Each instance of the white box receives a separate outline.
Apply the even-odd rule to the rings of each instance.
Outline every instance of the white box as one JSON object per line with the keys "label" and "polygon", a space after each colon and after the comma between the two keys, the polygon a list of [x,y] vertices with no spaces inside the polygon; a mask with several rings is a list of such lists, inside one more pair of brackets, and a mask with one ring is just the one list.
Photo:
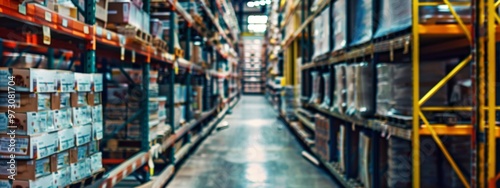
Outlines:
{"label": "white box", "polygon": [[72,113],[72,109],[70,108],[65,108],[67,109],[63,109],[54,111],[54,120],[55,128],[58,130],[65,129],[63,128],[68,128],[72,127],[72,121],[71,123]]}
{"label": "white box", "polygon": [[81,107],[76,107],[72,108],[73,124],[75,126],[79,126],[91,123],[92,122],[91,113],[92,115],[91,108],[88,106],[85,106]]}
{"label": "white box", "polygon": [[74,92],[75,90],[75,77],[73,72],[69,71],[58,71],[56,72],[57,82],[57,88],[59,92]]}
{"label": "white box", "polygon": [[92,90],[95,92],[102,92],[103,90],[103,75],[98,73],[94,73],[93,75],[92,73]]}
{"label": "white box", "polygon": [[0,69],[0,90],[4,91],[8,90],[9,84],[11,80],[10,77],[15,77],[12,82],[14,85],[9,86],[14,88],[16,92],[26,92],[49,93],[57,91],[56,82],[55,71],[51,70],[40,69],[30,68],[25,69],[23,68],[8,68],[4,67]]}
{"label": "white box", "polygon": [[61,93],[59,94],[60,100],[60,108],[66,108],[71,107],[71,94],[69,93]]}
{"label": "white box", "polygon": [[[32,135],[38,133],[40,133],[40,120],[38,117],[38,113],[34,112],[18,113],[16,113],[14,118],[11,119],[16,123],[9,124],[9,120],[7,112],[0,114],[0,133],[7,133],[11,131],[9,130],[15,130],[17,136],[18,135]],[[8,127],[11,126],[13,127]]]}
{"label": "white box", "polygon": [[75,127],[74,127],[76,139],[76,145],[79,146],[83,145],[84,144],[89,143],[92,139],[91,134],[92,136],[92,124],[86,124],[86,125]]}
{"label": "white box", "polygon": [[103,168],[102,163],[102,154],[103,153],[99,152],[94,154],[90,157],[91,170],[92,174],[102,169]]}
{"label": "white box", "polygon": [[99,105],[92,107],[92,122],[103,122],[103,118],[102,105]]}
{"label": "white box", "polygon": [[91,90],[92,74],[76,73],[74,73],[76,84],[76,86],[75,90],[79,92],[89,92],[93,90]]}
{"label": "white box", "polygon": [[102,121],[100,122],[93,122],[92,125],[92,133],[93,131],[92,139],[95,140],[99,140],[103,139],[103,123]]}
{"label": "white box", "polygon": [[84,178],[81,174],[81,171],[79,171],[79,162],[75,163],[74,163],[70,165],[71,175],[70,179],[72,183],[73,182],[80,180]]}
{"label": "white box", "polygon": [[[53,154],[57,152],[58,138],[57,133],[44,133],[33,136],[28,136],[18,135],[17,134],[15,138],[11,138],[9,134],[4,134],[0,135],[0,155],[10,157],[11,154],[14,154],[17,159],[40,159],[48,156]],[[12,141],[16,145],[9,146]]]}
{"label": "white box", "polygon": [[73,128],[67,128],[69,129],[64,129],[59,131],[58,133],[58,137],[59,149],[58,151],[62,151],[75,147],[75,133]]}
{"label": "white box", "polygon": [[68,168],[70,165],[70,156],[69,151],[65,151],[63,152],[59,152],[57,155],[57,169],[61,169]]}
{"label": "white box", "polygon": [[54,181],[55,179],[54,185],[58,186],[59,187],[64,187],[72,183],[71,180],[71,167],[68,166],[68,167],[60,169],[52,175],[54,175]]}
{"label": "white box", "polygon": [[54,185],[55,179],[54,181],[54,176],[52,174],[42,177],[36,179],[38,180],[15,180],[11,182],[8,180],[0,180],[0,187],[6,187],[25,188],[56,188],[58,187]]}

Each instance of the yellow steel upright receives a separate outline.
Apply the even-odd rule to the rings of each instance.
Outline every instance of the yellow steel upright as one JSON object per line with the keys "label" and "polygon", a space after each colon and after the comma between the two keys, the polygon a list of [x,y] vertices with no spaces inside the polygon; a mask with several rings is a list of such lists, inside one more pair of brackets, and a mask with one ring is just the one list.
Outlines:
{"label": "yellow steel upright", "polygon": [[412,59],[413,81],[413,86],[412,102],[413,106],[412,119],[413,117],[412,126],[412,180],[413,188],[420,188],[420,138],[419,131],[420,127],[419,114],[420,110],[419,99],[420,98],[419,91],[419,60],[420,52],[419,48],[420,44],[419,37],[419,0],[412,0]]}
{"label": "yellow steel upright", "polygon": [[482,188],[485,187],[485,120],[485,82],[485,69],[484,65],[485,47],[485,23],[485,5],[484,0],[473,0],[472,6],[474,19],[473,20],[474,33],[473,40],[474,38],[473,47],[473,67],[474,71],[473,82],[474,89],[473,110],[472,122],[474,125],[473,133],[471,139],[471,143],[473,154],[473,165],[476,168],[472,168],[471,183],[472,187]]}
{"label": "yellow steel upright", "polygon": [[[496,60],[496,43],[496,37],[495,33],[496,29],[495,18],[497,14],[495,9],[494,0],[487,0],[487,53],[487,61],[488,65],[487,80],[488,85],[487,89],[488,99],[488,139],[487,146],[488,144],[487,172],[487,176],[488,182],[496,182],[491,180],[495,178],[496,172],[496,145],[495,141],[496,137],[495,133],[496,127],[496,114]],[[490,187],[495,186],[489,185]]]}

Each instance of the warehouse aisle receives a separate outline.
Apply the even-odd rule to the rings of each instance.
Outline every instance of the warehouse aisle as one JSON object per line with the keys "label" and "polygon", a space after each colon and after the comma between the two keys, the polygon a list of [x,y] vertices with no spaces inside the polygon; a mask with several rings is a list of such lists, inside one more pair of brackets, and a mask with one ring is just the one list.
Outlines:
{"label": "warehouse aisle", "polygon": [[227,121],[230,126],[226,129],[213,132],[186,161],[169,184],[168,188],[268,188],[279,188],[283,187],[298,188],[316,188],[338,187],[328,174],[302,158],[301,153],[301,147],[295,138],[277,117],[276,113],[263,96],[244,96],[233,110],[233,114],[227,115],[223,121]]}

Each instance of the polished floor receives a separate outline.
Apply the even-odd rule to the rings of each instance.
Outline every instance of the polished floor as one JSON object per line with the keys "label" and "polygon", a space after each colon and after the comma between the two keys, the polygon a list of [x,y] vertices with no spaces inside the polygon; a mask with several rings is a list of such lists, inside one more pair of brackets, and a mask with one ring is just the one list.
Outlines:
{"label": "polished floor", "polygon": [[230,123],[228,128],[218,131],[214,131],[197,149],[185,162],[168,185],[167,188],[320,188],[339,187],[325,171],[313,165],[301,156],[302,148],[295,138],[277,117],[276,113],[263,96],[243,96],[234,109],[232,114],[228,114],[223,121]]}

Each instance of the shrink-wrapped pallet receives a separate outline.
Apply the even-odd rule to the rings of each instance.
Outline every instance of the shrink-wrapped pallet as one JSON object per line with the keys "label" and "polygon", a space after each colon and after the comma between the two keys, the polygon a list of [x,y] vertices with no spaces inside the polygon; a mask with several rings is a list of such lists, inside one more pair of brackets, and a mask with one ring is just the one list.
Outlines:
{"label": "shrink-wrapped pallet", "polygon": [[333,51],[335,51],[340,50],[346,47],[347,41],[347,15],[346,0],[338,0],[334,3],[333,16],[333,23],[332,25],[334,33],[334,43]]}
{"label": "shrink-wrapped pallet", "polygon": [[[393,106],[391,110],[391,114],[404,115],[411,115],[413,109],[412,104],[413,86],[412,78],[413,72],[411,63],[398,63],[394,64],[393,81],[394,92],[392,102]],[[419,90],[420,95],[419,98],[421,98],[437,84],[446,74],[446,64],[438,61],[439,62],[420,62]],[[443,106],[447,104],[447,87],[442,87],[421,106]]]}
{"label": "shrink-wrapped pallet", "polygon": [[393,67],[391,64],[383,63],[379,63],[377,66],[377,83],[376,106],[376,114],[379,115],[383,116],[388,115],[389,112],[391,107],[391,97],[393,94],[392,78],[393,74]]}
{"label": "shrink-wrapped pallet", "polygon": [[327,73],[323,73],[324,86],[324,90],[323,101],[321,105],[322,108],[327,108],[329,107],[331,102],[330,98],[331,88],[331,83],[330,74],[329,72]]}
{"label": "shrink-wrapped pallet", "polygon": [[356,82],[358,73],[359,70],[357,65],[350,65],[346,66],[346,90],[347,88],[346,97],[347,110],[346,113],[348,115],[354,115],[356,112],[356,106],[355,101],[357,93],[357,86]]}
{"label": "shrink-wrapped pallet", "polygon": [[343,114],[345,110],[346,106],[346,99],[345,70],[346,66],[344,65],[337,65],[334,67],[335,73],[335,83],[333,103],[331,110],[331,111]]}
{"label": "shrink-wrapped pallet", "polygon": [[373,78],[373,71],[371,66],[367,63],[360,63],[358,67],[357,73],[355,77],[356,79],[356,92],[357,90],[355,102],[356,110],[357,114],[362,117],[368,117],[373,115],[375,110],[374,103],[374,91],[375,85],[374,87],[375,82]]}
{"label": "shrink-wrapped pallet", "polygon": [[325,41],[323,40],[324,32],[324,24],[329,24],[324,22],[322,17],[320,16],[319,16],[315,18],[313,22],[313,29],[314,27],[313,34],[314,39],[313,41],[314,45],[313,54],[313,58],[314,58],[322,54],[323,52],[323,44]]}
{"label": "shrink-wrapped pallet", "polygon": [[373,33],[373,0],[351,0],[350,5],[357,11],[351,11],[351,17],[353,20],[349,22],[351,29],[351,41],[350,45],[358,45],[367,42],[372,39]]}
{"label": "shrink-wrapped pallet", "polygon": [[[378,0],[380,4],[378,23],[378,27],[374,37],[376,38],[399,32],[410,28],[412,24],[412,1],[408,0]],[[449,8],[444,4],[439,5],[427,6],[419,6],[419,22],[425,24],[454,23],[458,22],[453,17]],[[454,5],[453,8],[459,16],[465,23],[470,22],[470,6],[466,6]],[[456,2],[471,2],[468,0],[450,0],[451,3]],[[436,2],[432,0],[424,0],[423,2]]]}
{"label": "shrink-wrapped pallet", "polygon": [[313,83],[312,94],[310,98],[309,103],[316,104],[318,104],[320,101],[320,85],[321,77],[318,72],[311,72],[312,81]]}

